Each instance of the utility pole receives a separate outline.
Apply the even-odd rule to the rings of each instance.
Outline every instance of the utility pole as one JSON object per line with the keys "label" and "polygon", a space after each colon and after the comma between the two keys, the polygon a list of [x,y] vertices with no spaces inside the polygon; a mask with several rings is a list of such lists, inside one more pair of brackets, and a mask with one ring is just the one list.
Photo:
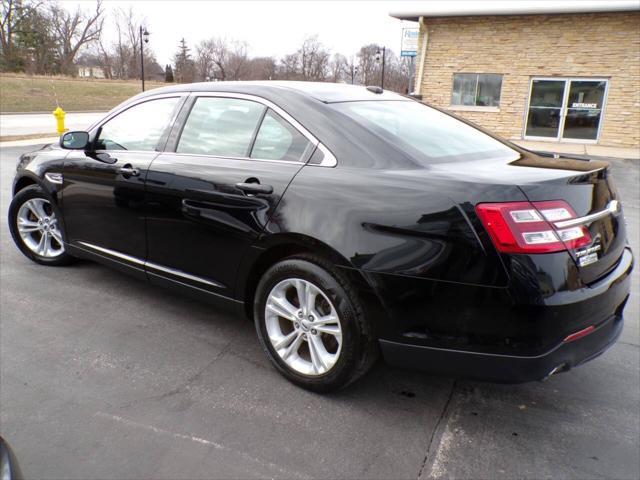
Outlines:
{"label": "utility pole", "polygon": [[144,66],[144,54],[143,50],[144,46],[144,43],[148,43],[149,39],[149,34],[145,27],[143,32],[143,25],[140,25],[139,29],[140,35],[140,50],[141,70],[141,74],[142,90],[144,93],[145,89]]}
{"label": "utility pole", "polygon": [[376,54],[376,60],[382,62],[381,67],[381,88],[384,89],[384,81],[385,63],[386,51],[386,47],[382,46],[382,50],[378,50]]}
{"label": "utility pole", "polygon": [[385,67],[386,51],[386,47],[383,47],[382,52],[382,60],[381,79],[381,88],[384,89],[384,81]]}

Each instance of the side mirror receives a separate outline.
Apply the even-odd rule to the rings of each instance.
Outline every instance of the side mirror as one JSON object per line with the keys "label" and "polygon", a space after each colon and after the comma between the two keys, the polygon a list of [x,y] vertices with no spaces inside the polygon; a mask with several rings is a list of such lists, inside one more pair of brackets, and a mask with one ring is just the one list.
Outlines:
{"label": "side mirror", "polygon": [[73,131],[64,133],[60,138],[60,147],[64,149],[77,150],[86,150],[89,145],[89,133],[82,131]]}

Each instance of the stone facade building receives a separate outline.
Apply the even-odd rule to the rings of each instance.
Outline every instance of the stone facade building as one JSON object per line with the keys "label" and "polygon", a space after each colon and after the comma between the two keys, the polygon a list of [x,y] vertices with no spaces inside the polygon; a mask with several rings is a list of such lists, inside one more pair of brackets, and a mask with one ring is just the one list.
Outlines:
{"label": "stone facade building", "polygon": [[493,9],[484,7],[463,10],[455,6],[434,8],[432,3],[405,12],[391,13],[395,18],[419,22],[418,52],[415,61],[415,91],[425,102],[447,109],[507,138],[557,142],[572,142],[610,146],[640,148],[640,5],[637,1],[614,1],[557,2],[505,2]]}

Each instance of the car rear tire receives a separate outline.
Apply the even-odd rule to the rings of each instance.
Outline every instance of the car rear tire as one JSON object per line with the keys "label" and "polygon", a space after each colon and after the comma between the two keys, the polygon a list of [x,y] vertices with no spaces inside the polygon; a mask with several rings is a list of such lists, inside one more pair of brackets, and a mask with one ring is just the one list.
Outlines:
{"label": "car rear tire", "polygon": [[280,373],[296,385],[315,392],[327,392],[343,388],[356,380],[367,372],[377,357],[376,343],[357,296],[347,279],[327,261],[315,256],[307,255],[288,258],[274,265],[264,274],[257,287],[254,305],[254,316],[257,332],[262,348]]}
{"label": "car rear tire", "polygon": [[50,266],[68,265],[73,259],[65,250],[64,241],[64,234],[61,222],[61,214],[56,204],[39,185],[31,185],[19,191],[12,200],[9,209],[8,216],[10,232],[16,245],[26,257],[39,264]]}

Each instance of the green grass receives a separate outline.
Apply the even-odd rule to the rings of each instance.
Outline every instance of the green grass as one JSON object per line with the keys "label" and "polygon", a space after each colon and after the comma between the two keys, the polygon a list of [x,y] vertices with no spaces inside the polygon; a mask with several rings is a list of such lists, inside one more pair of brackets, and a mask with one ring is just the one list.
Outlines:
{"label": "green grass", "polygon": [[[141,86],[139,81],[75,79],[64,77],[24,76],[5,74],[0,76],[0,113],[19,112],[52,112],[58,104],[66,111],[103,111],[108,110],[130,97],[141,92]],[[145,87],[149,89],[160,87],[166,84],[146,82]]]}

